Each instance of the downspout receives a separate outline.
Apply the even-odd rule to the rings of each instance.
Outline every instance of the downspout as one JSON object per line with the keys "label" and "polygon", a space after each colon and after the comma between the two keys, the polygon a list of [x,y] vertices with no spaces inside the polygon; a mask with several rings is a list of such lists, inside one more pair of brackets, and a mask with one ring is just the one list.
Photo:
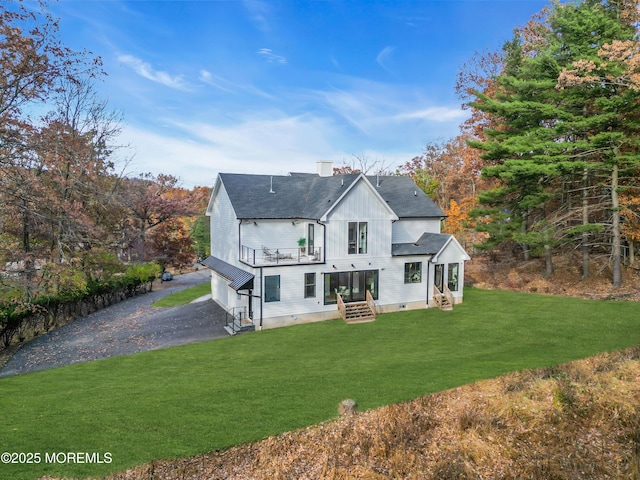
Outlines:
{"label": "downspout", "polygon": [[429,274],[431,259],[430,258],[426,263],[427,270],[426,275],[427,293],[426,304],[426,308],[429,308],[429,301],[431,297],[430,294],[430,283],[431,285]]}
{"label": "downspout", "polygon": [[242,253],[241,234],[241,229],[242,219],[238,219],[239,223],[238,224],[238,260],[240,261],[242,258]]}
{"label": "downspout", "polygon": [[263,267],[259,267],[260,271],[260,312],[259,329],[261,332],[263,325]]}
{"label": "downspout", "polygon": [[326,239],[326,224],[323,223],[318,220],[315,222],[323,227],[323,263],[326,263],[326,252],[327,248]]}

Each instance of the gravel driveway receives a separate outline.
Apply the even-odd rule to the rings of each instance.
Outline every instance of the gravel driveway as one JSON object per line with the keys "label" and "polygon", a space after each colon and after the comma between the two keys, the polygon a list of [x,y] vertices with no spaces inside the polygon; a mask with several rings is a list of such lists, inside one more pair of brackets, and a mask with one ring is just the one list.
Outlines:
{"label": "gravel driveway", "polygon": [[170,282],[154,282],[154,291],[113,305],[58,328],[23,345],[0,371],[0,377],[9,376],[83,362],[214,339],[229,336],[224,329],[224,311],[212,299],[176,307],[158,308],[150,306],[154,301],[177,291],[208,281],[211,274],[207,269],[177,276]]}

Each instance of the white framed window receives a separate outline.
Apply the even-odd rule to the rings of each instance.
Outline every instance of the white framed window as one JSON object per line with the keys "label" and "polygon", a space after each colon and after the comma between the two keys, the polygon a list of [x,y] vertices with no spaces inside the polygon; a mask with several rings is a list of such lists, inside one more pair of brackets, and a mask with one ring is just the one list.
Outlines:
{"label": "white framed window", "polygon": [[316,297],[316,273],[304,273],[304,298],[311,298]]}
{"label": "white framed window", "polygon": [[348,222],[348,254],[367,254],[368,230],[368,226],[367,222]]}
{"label": "white framed window", "polygon": [[434,283],[440,292],[444,292],[444,286],[443,282],[444,278],[444,264],[436,264],[434,270]]}
{"label": "white framed window", "polygon": [[411,262],[409,263],[405,263],[404,278],[404,284],[413,283],[422,283],[422,262]]}
{"label": "white framed window", "polygon": [[264,276],[264,302],[273,302],[280,301],[280,275],[274,275],[270,276]]}
{"label": "white framed window", "polygon": [[459,263],[448,264],[448,286],[449,290],[454,291],[458,291],[459,287],[459,280],[458,282],[459,274]]}

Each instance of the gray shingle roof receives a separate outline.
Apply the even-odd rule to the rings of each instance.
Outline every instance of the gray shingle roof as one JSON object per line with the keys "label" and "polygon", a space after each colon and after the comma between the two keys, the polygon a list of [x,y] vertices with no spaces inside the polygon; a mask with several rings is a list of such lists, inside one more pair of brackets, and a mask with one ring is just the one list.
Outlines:
{"label": "gray shingle roof", "polygon": [[235,290],[253,289],[253,283],[254,275],[246,271],[225,262],[224,261],[213,256],[210,256],[201,262],[201,263],[217,273],[226,279],[230,281],[229,286]]}
{"label": "gray shingle roof", "polygon": [[410,218],[433,217],[442,218],[446,216],[440,208],[407,176],[395,176],[367,176],[368,179],[382,197],[389,205],[399,218]]}
{"label": "gray shingle roof", "polygon": [[447,243],[452,235],[448,234],[425,233],[414,243],[397,243],[392,245],[392,256],[415,255],[436,255]]}
{"label": "gray shingle roof", "polygon": [[[241,174],[220,174],[220,178],[226,190],[238,218],[243,219],[266,219],[293,218],[320,219],[358,177],[359,174],[336,175],[328,177],[322,177],[316,174],[305,174],[295,173],[286,176]],[[410,178],[403,176],[370,176],[366,177],[399,218],[435,217],[440,218],[445,216],[441,209],[434,204]]]}

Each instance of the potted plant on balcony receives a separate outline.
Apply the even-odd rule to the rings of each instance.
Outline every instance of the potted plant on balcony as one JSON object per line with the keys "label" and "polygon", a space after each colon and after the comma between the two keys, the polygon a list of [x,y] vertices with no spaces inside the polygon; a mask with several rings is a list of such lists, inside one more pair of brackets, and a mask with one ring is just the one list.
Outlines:
{"label": "potted plant on balcony", "polygon": [[300,249],[300,253],[304,255],[306,250],[306,246],[305,248],[306,242],[306,238],[302,237],[300,238],[299,238],[297,242]]}

